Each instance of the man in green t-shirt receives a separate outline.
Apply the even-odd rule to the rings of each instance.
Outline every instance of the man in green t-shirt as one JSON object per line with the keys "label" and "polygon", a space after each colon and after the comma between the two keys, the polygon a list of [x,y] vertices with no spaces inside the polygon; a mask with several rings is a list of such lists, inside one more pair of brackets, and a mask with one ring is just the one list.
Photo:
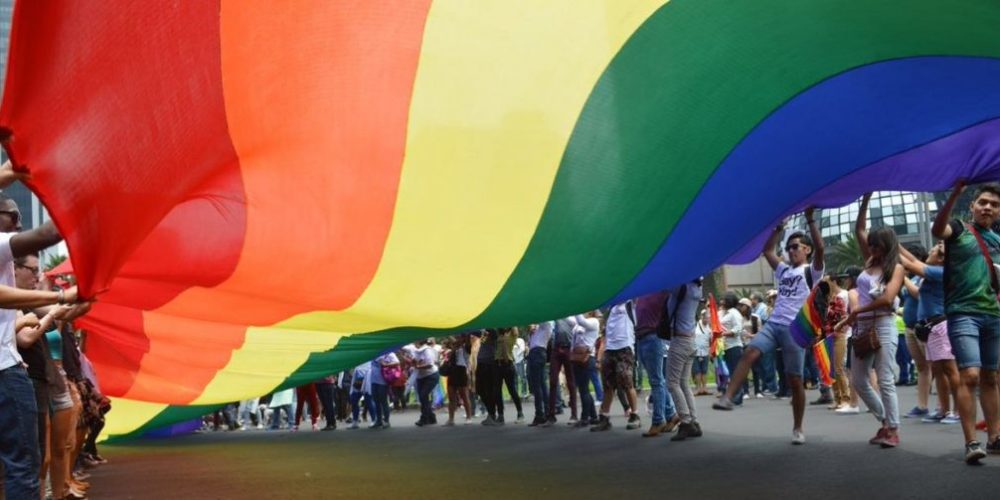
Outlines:
{"label": "man in green t-shirt", "polygon": [[[998,415],[1000,411],[1000,396],[997,389],[997,378],[1000,353],[1000,305],[997,300],[998,286],[994,262],[1000,262],[1000,236],[991,229],[1000,216],[1000,184],[987,184],[979,187],[971,205],[973,219],[971,224],[956,219],[950,220],[953,207],[966,186],[963,181],[959,181],[948,200],[938,214],[932,229],[934,236],[943,239],[946,245],[944,282],[945,286],[945,306],[949,337],[961,377],[956,399],[964,433],[966,454],[965,459],[968,464],[976,464],[989,453],[1000,454],[1000,437],[998,433]],[[988,438],[985,452],[976,438],[976,417],[975,396],[977,387],[980,391],[980,401],[987,424]]]}

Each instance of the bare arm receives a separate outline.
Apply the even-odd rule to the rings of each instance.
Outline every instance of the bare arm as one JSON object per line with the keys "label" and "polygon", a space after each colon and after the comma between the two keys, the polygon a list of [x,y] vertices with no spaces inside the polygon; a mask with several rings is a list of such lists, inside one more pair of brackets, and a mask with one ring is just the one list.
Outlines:
{"label": "bare arm", "polygon": [[859,307],[849,314],[853,316],[863,313],[891,307],[895,298],[899,294],[905,275],[905,271],[902,265],[897,265],[890,280],[886,285],[884,293],[867,305]]}
{"label": "bare arm", "polygon": [[955,185],[951,195],[938,213],[932,226],[932,234],[937,238],[946,240],[951,238],[952,234],[952,230],[949,224],[954,206],[960,196],[965,188],[965,180],[958,180]]}
{"label": "bare arm", "polygon": [[784,230],[785,224],[783,222],[776,226],[771,235],[765,244],[763,251],[763,255],[768,262],[772,269],[776,269],[781,262],[781,260],[778,256],[775,249],[781,238]]}
{"label": "bare arm", "polygon": [[71,288],[62,294],[58,292],[30,290],[23,290],[7,286],[0,285],[0,308],[11,309],[30,309],[59,303],[62,296],[65,302],[76,302],[76,287]]}
{"label": "bare arm", "polygon": [[[907,271],[923,277],[925,274],[926,264],[918,260],[906,249],[901,245],[899,245],[899,250],[900,262]],[[916,285],[912,284],[909,279],[906,280],[908,291],[911,285],[916,288]],[[914,298],[918,297],[911,290],[911,294]]]}
{"label": "bare arm", "polygon": [[56,318],[56,309],[53,310],[41,318],[38,325],[32,328],[24,328],[17,331],[16,336],[17,346],[23,348],[27,348],[31,346],[46,332],[50,329]]}
{"label": "bare arm", "polygon": [[866,193],[862,199],[859,209],[858,216],[855,227],[855,235],[864,260],[866,263],[872,254],[868,245],[867,218],[868,208],[872,193]]}
{"label": "bare arm", "polygon": [[15,258],[22,257],[29,254],[39,252],[62,241],[62,237],[51,220],[34,229],[13,235],[10,240],[10,244],[12,253]]}
{"label": "bare arm", "polygon": [[814,218],[815,207],[811,206],[805,210],[805,214],[811,237],[814,246],[812,258],[812,265],[814,270],[822,272],[825,268],[824,260],[825,252],[823,241],[820,229]]}

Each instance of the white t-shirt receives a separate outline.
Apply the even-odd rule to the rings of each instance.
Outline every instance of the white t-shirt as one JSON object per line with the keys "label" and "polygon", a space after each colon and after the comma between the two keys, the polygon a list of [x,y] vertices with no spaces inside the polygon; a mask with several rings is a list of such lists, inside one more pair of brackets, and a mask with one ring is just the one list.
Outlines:
{"label": "white t-shirt", "polygon": [[524,361],[525,355],[525,343],[523,339],[519,337],[516,340],[514,344],[512,353],[513,355],[513,360],[515,364],[520,363]]}
{"label": "white t-shirt", "polygon": [[731,337],[727,335],[723,337],[725,350],[735,347],[741,347],[743,344],[742,340],[743,324],[743,317],[737,308],[731,308],[721,315],[720,322],[725,332],[735,332],[735,336]]}
{"label": "white t-shirt", "polygon": [[439,358],[437,350],[433,346],[425,345],[416,349],[414,354],[415,366],[430,365],[429,367],[421,368],[417,368],[417,377],[420,379],[438,372],[437,362]]}
{"label": "white t-shirt", "polygon": [[606,325],[606,341],[605,350],[619,350],[627,348],[632,348],[635,343],[634,324],[628,313],[629,301],[619,304],[612,307],[609,313]]}
{"label": "white t-shirt", "polygon": [[824,270],[815,270],[811,264],[805,264],[794,269],[784,261],[776,267],[774,275],[778,286],[778,292],[773,311],[767,321],[782,325],[790,325],[793,321],[810,293],[810,289],[805,278],[805,270],[809,269],[812,276],[812,281],[814,285],[820,281],[824,274]]}
{"label": "white t-shirt", "polygon": [[591,354],[595,353],[595,347],[597,339],[599,335],[600,323],[598,319],[594,318],[589,318],[582,315],[576,315],[576,322],[578,326],[574,330],[573,346],[583,345],[587,346]]}
{"label": "white t-shirt", "polygon": [[[17,311],[13,309],[0,309],[0,370],[21,364],[22,360],[16,345],[15,326]],[[13,257],[10,245],[10,238],[17,233],[0,233],[0,285],[15,287]]]}
{"label": "white t-shirt", "polygon": [[531,333],[529,339],[529,349],[540,348],[546,348],[555,328],[555,321],[548,321],[538,324],[538,325],[534,332]]}

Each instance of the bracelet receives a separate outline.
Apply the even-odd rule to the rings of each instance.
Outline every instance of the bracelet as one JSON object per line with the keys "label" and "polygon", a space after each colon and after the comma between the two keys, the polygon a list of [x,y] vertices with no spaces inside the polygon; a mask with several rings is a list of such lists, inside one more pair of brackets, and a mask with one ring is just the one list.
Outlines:
{"label": "bracelet", "polygon": [[58,291],[58,297],[57,301],[59,305],[65,304],[65,292],[61,287]]}

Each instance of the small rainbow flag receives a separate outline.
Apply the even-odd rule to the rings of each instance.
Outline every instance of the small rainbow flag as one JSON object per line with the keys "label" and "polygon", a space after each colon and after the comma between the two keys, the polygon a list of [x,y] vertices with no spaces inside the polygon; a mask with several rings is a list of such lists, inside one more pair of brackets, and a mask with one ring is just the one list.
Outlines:
{"label": "small rainbow flag", "polygon": [[[709,322],[712,333],[712,339],[710,345],[714,347],[722,335],[723,330],[719,316],[717,303],[713,294],[709,294],[708,304],[709,316]],[[716,357],[716,349],[712,348],[711,351],[711,357]]]}
{"label": "small rainbow flag", "polygon": [[827,293],[824,289],[823,282],[819,286],[815,286],[790,326],[790,333],[797,344],[803,348],[807,348],[823,337],[823,320],[825,316]]}
{"label": "small rainbow flag", "polygon": [[832,386],[833,382],[833,358],[835,337],[831,335],[814,344],[813,349],[815,359],[820,376],[821,382],[824,386]]}

